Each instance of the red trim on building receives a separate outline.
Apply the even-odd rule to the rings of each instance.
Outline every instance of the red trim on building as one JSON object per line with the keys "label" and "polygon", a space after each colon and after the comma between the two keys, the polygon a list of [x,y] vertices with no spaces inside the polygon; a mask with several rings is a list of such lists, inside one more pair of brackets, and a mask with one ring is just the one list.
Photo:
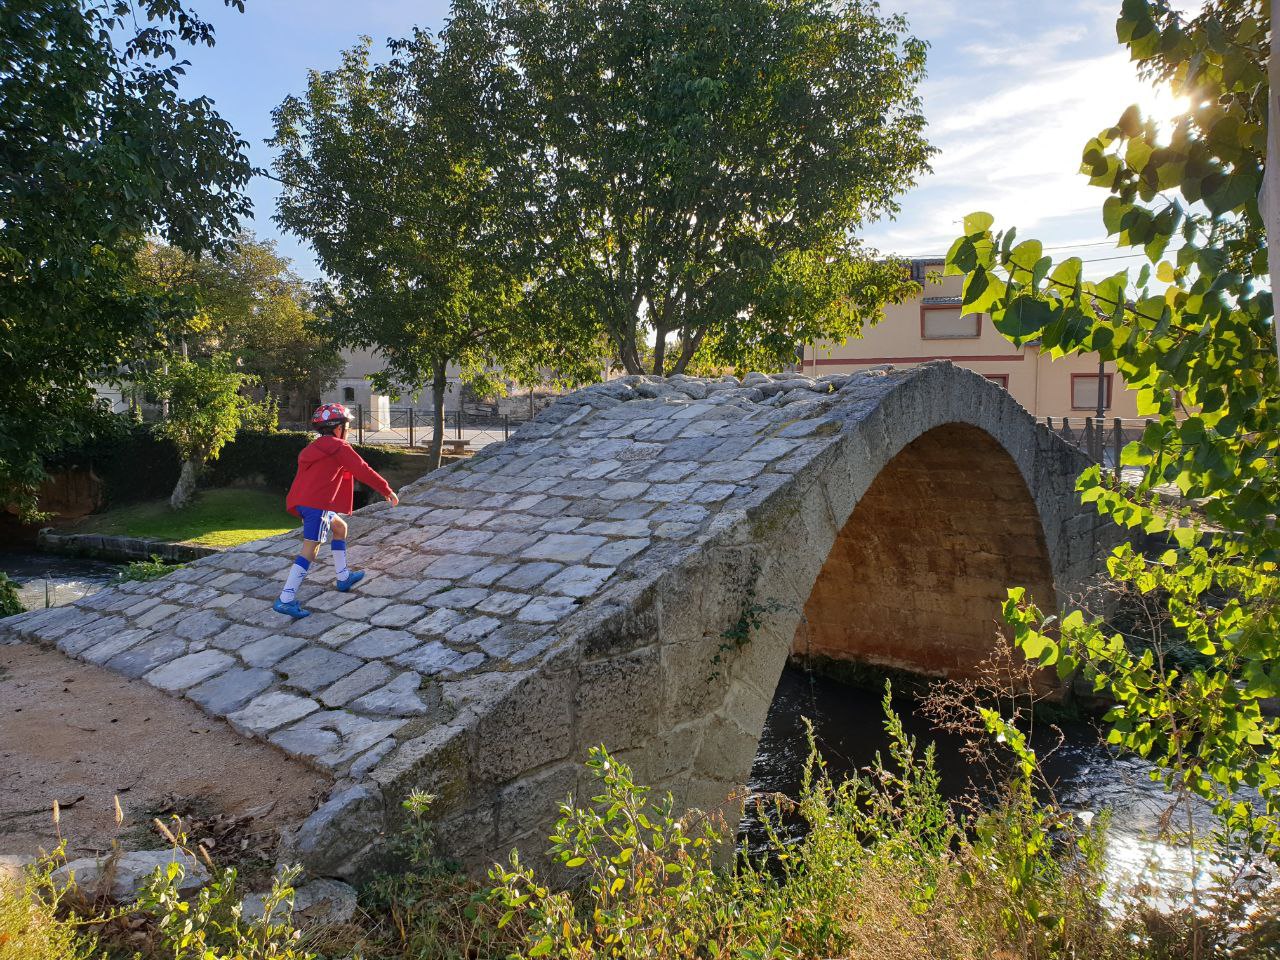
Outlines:
{"label": "red trim on building", "polygon": [[[1096,411],[1097,407],[1096,400],[1097,387],[1095,382],[1090,403],[1084,406],[1075,406],[1075,383],[1078,378],[1086,378],[1096,381],[1099,374],[1093,373],[1071,373],[1070,378],[1070,392],[1071,410],[1091,410]],[[1105,405],[1104,409],[1109,410],[1112,406],[1113,392],[1112,373],[1103,374],[1105,381]]]}
{"label": "red trim on building", "polygon": [[989,374],[982,374],[987,379],[999,384],[1003,389],[1008,390],[1009,377],[1008,374]]}
{"label": "red trim on building", "polygon": [[921,363],[936,360],[950,360],[957,363],[977,361],[988,362],[1017,362],[1025,360],[1025,353],[1014,355],[939,355],[896,357],[851,358],[805,358],[802,365],[862,365],[916,363]]}

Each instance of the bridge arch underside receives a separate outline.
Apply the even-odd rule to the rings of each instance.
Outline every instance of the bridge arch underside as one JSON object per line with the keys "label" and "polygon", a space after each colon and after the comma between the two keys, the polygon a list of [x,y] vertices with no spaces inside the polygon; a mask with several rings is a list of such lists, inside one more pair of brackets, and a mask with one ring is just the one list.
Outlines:
{"label": "bridge arch underside", "polygon": [[858,662],[936,676],[972,676],[992,649],[996,616],[1009,586],[1023,586],[1044,609],[1055,608],[1054,575],[1040,515],[1017,465],[1001,445],[986,432],[969,424],[951,423],[929,430],[903,448],[877,475],[841,529],[807,599],[791,648],[797,657]]}

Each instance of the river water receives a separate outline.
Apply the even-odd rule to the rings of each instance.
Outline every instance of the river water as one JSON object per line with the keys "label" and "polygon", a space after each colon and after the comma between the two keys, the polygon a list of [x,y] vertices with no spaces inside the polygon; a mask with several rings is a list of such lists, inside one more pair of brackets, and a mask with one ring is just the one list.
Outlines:
{"label": "river water", "polygon": [[[1140,760],[1113,756],[1100,742],[1095,728],[1085,722],[1062,727],[1066,741],[1043,763],[1061,805],[1087,818],[1109,809],[1108,873],[1113,889],[1127,888],[1140,881],[1163,893],[1165,905],[1181,901],[1193,880],[1202,888],[1210,879],[1203,861],[1193,861],[1189,848],[1160,839],[1160,822],[1169,805],[1169,796],[1150,777],[1152,766]],[[888,763],[888,738],[884,729],[883,692],[853,686],[789,665],[781,677],[759,746],[749,786],[753,794],[797,796],[808,751],[804,718],[813,723],[817,745],[833,780],[844,780],[872,764],[878,751]],[[922,751],[928,743],[936,743],[936,763],[945,796],[956,800],[970,788],[978,775],[961,754],[959,738],[935,731],[930,720],[918,712],[913,695],[895,692],[894,708]],[[751,803],[742,825],[742,844],[749,850],[762,853],[768,841]],[[1208,830],[1212,822],[1206,810],[1197,811],[1197,830]],[[794,839],[802,831],[799,822],[787,822],[784,833]],[[1034,745],[1042,750],[1058,741],[1054,734]]]}
{"label": "river water", "polygon": [[101,589],[115,578],[121,569],[120,565],[102,561],[38,553],[0,552],[0,570],[17,583],[20,599],[29,610],[70,603]]}

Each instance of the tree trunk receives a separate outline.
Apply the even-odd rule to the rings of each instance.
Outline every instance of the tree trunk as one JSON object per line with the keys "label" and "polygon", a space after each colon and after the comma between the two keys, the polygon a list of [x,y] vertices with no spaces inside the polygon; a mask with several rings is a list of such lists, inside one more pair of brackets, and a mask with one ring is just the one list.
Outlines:
{"label": "tree trunk", "polygon": [[688,364],[696,353],[707,328],[702,327],[690,335],[688,328],[681,329],[681,352],[671,371],[671,375],[684,374]]}
{"label": "tree trunk", "polygon": [[636,348],[634,334],[619,337],[617,343],[619,350],[619,357],[627,374],[636,375],[645,373]]}
{"label": "tree trunk", "polygon": [[175,510],[181,510],[190,504],[195,496],[200,472],[203,465],[203,459],[190,459],[182,461],[180,475],[170,498],[170,507]]}
{"label": "tree trunk", "polygon": [[624,351],[623,358],[624,367],[628,374],[641,375],[646,373],[637,351],[633,349]]}
{"label": "tree trunk", "polygon": [[446,361],[433,364],[432,400],[433,408],[433,434],[429,457],[429,469],[437,469],[441,463],[444,428],[444,404],[447,381],[446,377],[447,365]]}
{"label": "tree trunk", "polygon": [[657,328],[655,336],[655,348],[653,366],[653,374],[659,376],[664,376],[664,372],[666,349],[666,341],[667,331],[661,328]]}

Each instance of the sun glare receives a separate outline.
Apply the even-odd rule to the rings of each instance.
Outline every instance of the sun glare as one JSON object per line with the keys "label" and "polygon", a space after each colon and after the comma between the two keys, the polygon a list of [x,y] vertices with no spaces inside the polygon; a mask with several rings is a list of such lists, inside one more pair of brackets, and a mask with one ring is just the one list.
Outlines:
{"label": "sun glare", "polygon": [[1153,86],[1144,84],[1144,94],[1137,101],[1143,115],[1155,121],[1162,137],[1166,137],[1172,130],[1178,118],[1188,112],[1191,108],[1190,98],[1184,95],[1175,95],[1168,83],[1163,83]]}

